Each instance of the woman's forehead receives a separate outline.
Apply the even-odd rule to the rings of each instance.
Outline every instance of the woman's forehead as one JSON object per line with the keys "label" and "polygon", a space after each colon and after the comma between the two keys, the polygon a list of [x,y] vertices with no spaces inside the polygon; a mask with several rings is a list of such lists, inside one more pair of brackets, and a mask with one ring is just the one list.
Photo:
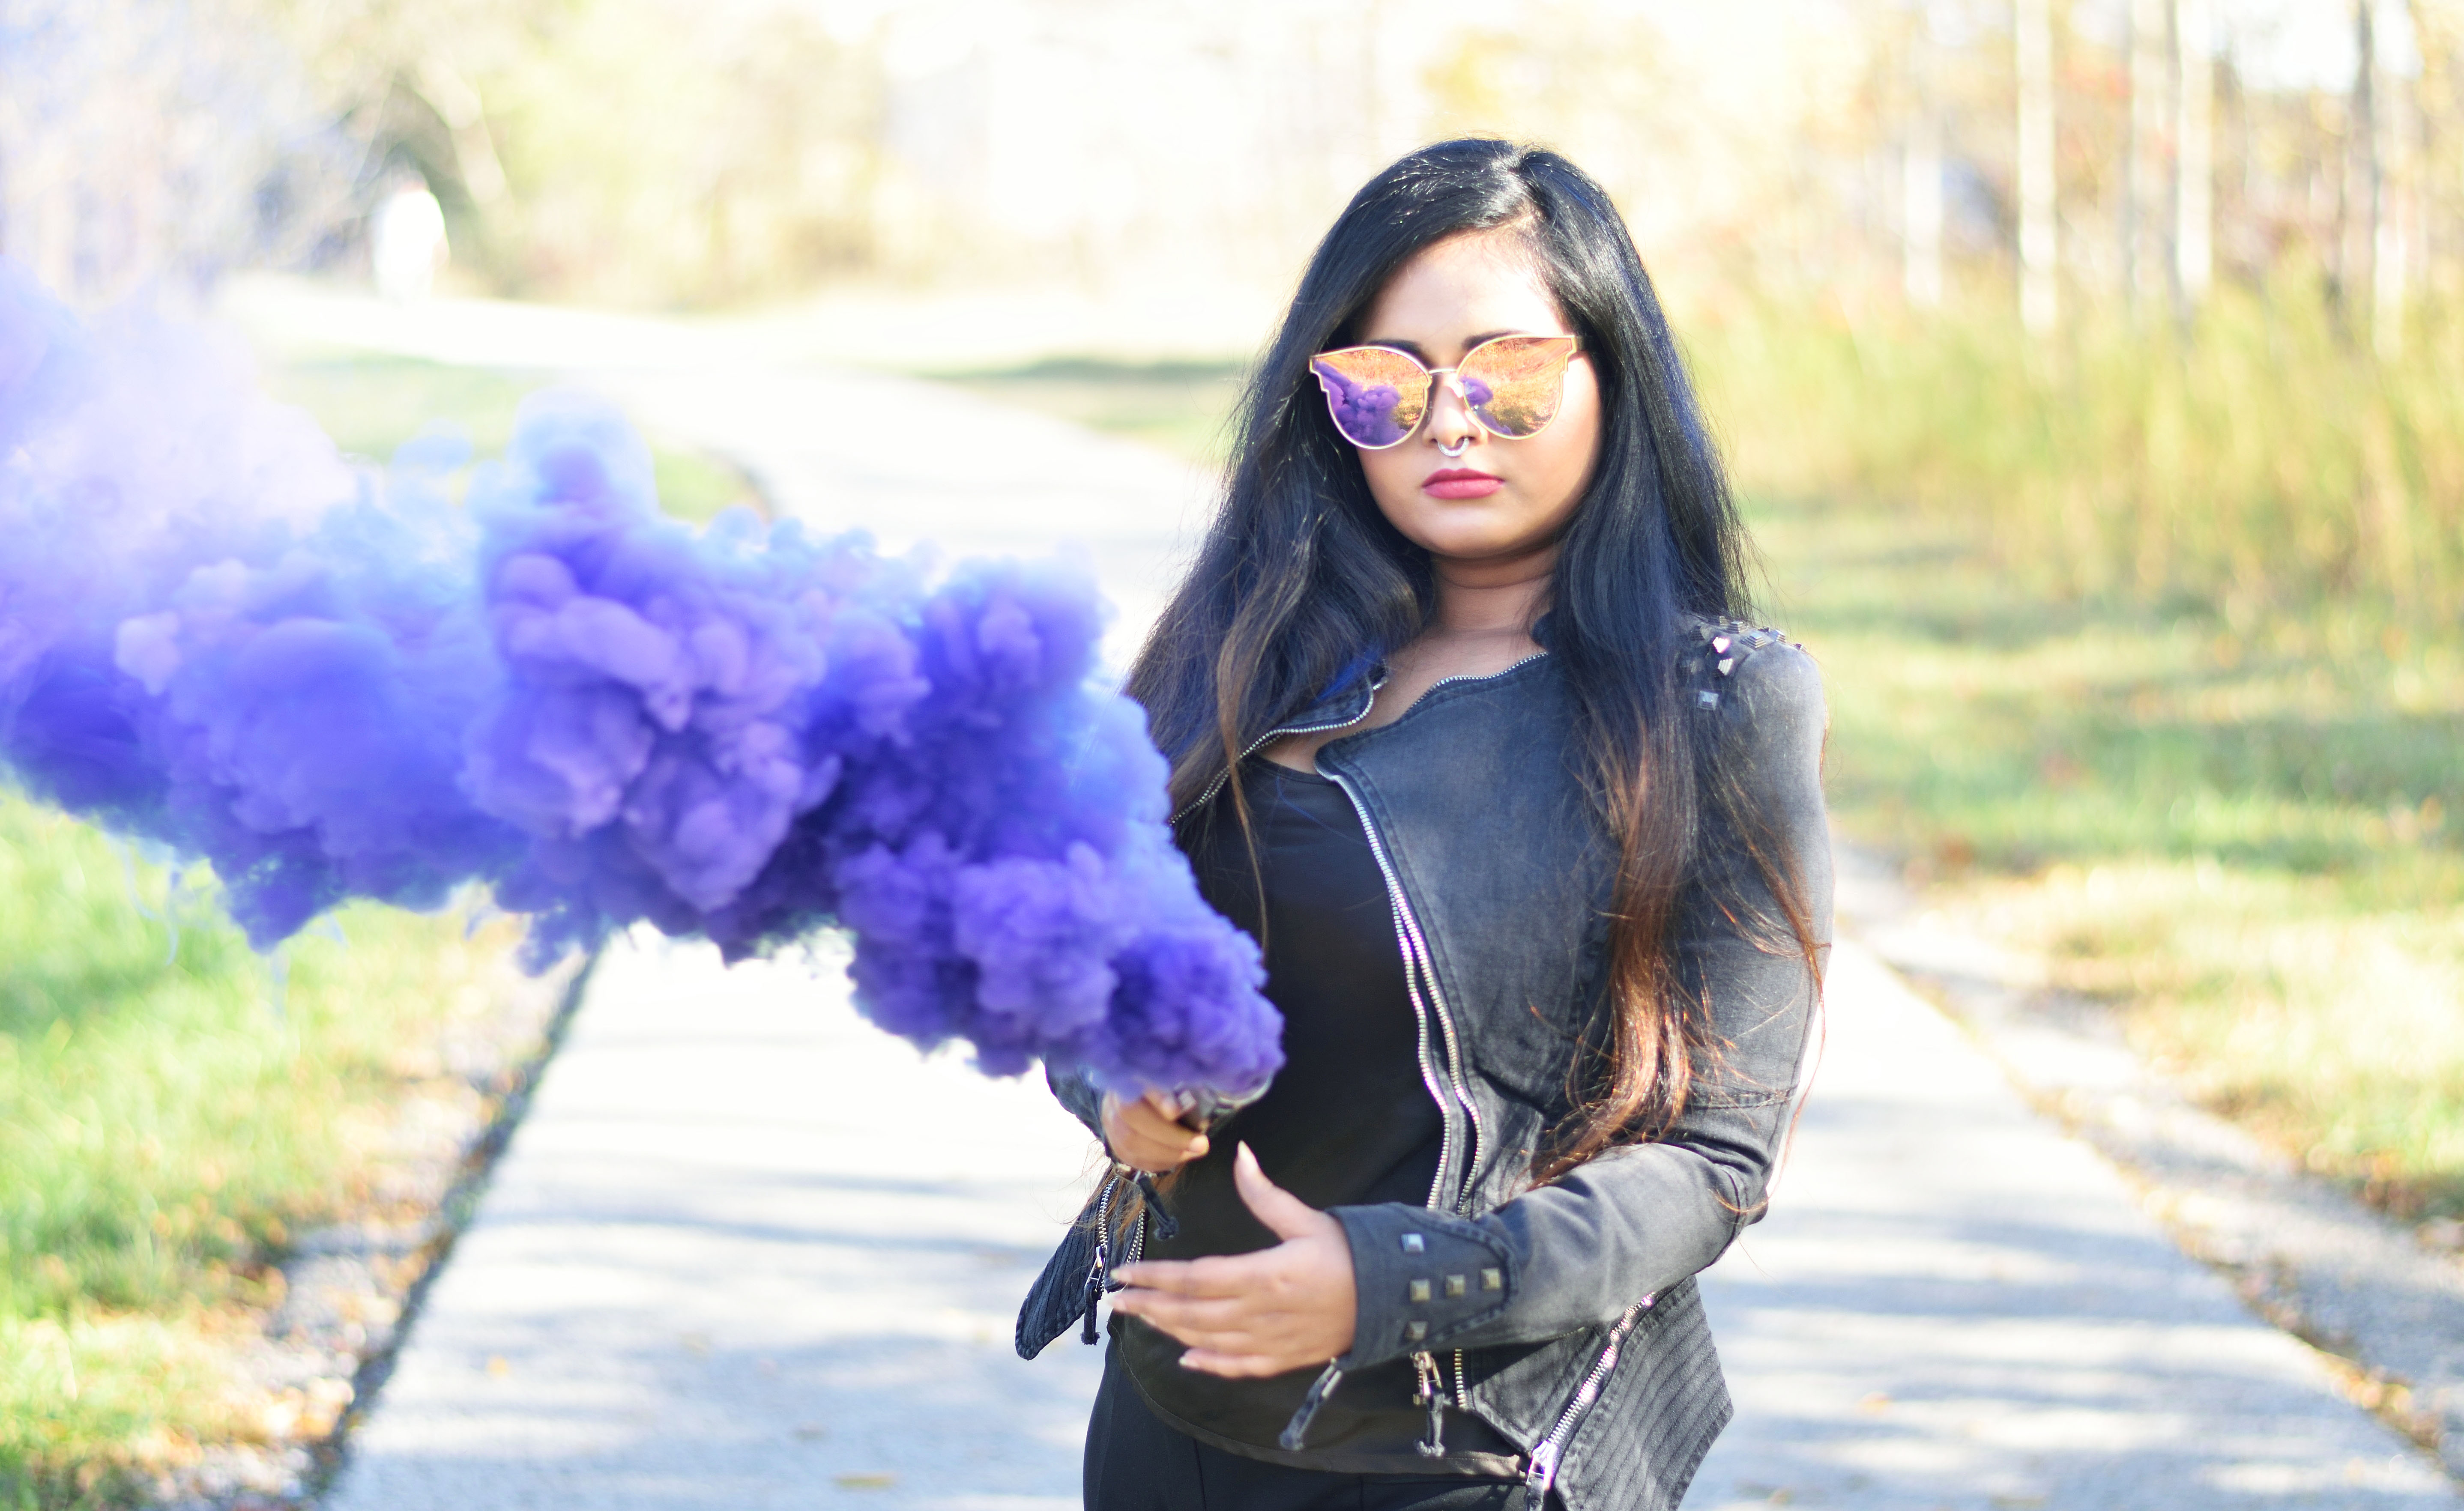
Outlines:
{"label": "woman's forehead", "polygon": [[1556,333],[1569,331],[1529,248],[1520,235],[1491,230],[1451,237],[1423,250],[1398,269],[1365,312],[1358,339],[1375,342],[1451,344],[1500,333]]}

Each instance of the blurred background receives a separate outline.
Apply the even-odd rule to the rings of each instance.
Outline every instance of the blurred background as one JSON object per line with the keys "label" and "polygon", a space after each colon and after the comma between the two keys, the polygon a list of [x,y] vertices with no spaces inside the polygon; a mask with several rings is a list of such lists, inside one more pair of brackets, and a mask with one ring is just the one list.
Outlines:
{"label": "blurred background", "polygon": [[[773,361],[929,379],[1213,465],[1239,383],[1315,240],[1360,180],[1411,145],[1475,131],[1554,144],[1606,182],[1628,216],[1703,385],[1765,557],[1766,615],[1815,651],[1833,686],[1829,777],[1842,834],[1896,865],[1941,918],[2039,963],[2045,989],[2092,1005],[2197,1098],[2448,1247],[2464,1241],[2464,5],[2453,0],[0,0],[0,249],[82,306],[133,297],[223,312],[260,337],[268,383],[372,458],[441,417],[495,445],[539,369],[342,340],[344,314],[583,306],[668,329],[759,334]],[[289,1233],[376,1200],[406,1096],[472,1076],[430,1062],[439,1024],[486,1018],[505,939],[449,920],[345,920],[358,948],[302,946],[281,1020],[262,1014],[265,965],[203,920],[166,962],[158,921],[183,879],[13,801],[0,830],[0,1503],[102,1504],[225,1442],[320,1443],[348,1398],[282,1383],[234,1394],[211,1342],[278,1304]],[[655,427],[663,489],[682,515],[764,499],[740,455]]]}

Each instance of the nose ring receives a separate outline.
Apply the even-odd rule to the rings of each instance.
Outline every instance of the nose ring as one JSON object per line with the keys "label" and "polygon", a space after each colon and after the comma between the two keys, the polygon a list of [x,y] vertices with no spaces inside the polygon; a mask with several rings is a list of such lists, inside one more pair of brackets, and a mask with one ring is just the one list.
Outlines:
{"label": "nose ring", "polygon": [[1467,435],[1461,438],[1450,446],[1441,442],[1438,446],[1442,456],[1449,460],[1459,459],[1468,448],[1473,438]]}

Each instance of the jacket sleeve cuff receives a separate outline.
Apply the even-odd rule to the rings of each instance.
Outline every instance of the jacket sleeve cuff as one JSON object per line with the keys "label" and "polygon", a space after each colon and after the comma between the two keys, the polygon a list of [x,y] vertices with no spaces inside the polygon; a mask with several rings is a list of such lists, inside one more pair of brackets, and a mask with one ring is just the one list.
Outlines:
{"label": "jacket sleeve cuff", "polygon": [[1331,1208],[1345,1229],[1353,1259],[1357,1308],[1354,1342],[1341,1362],[1345,1369],[1355,1369],[1421,1351],[1450,1347],[1453,1340],[1504,1313],[1514,1298],[1518,1277],[1508,1245],[1478,1224],[1419,1207],[1397,1204]]}
{"label": "jacket sleeve cuff", "polygon": [[1100,1143],[1106,1142],[1101,1120],[1101,1092],[1083,1069],[1072,1065],[1056,1065],[1048,1062],[1044,1068],[1047,1084],[1060,1105],[1080,1121]]}

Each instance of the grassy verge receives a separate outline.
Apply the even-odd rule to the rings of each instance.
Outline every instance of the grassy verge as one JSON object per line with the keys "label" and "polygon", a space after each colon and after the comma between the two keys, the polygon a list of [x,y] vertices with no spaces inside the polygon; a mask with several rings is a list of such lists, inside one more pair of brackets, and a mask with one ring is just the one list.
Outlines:
{"label": "grassy verge", "polygon": [[[2172,377],[2130,379],[2130,354],[2109,331],[2083,338],[2059,383],[2030,373],[2042,359],[1979,327],[1860,334],[1815,317],[1708,325],[1695,354],[1747,493],[1779,622],[1819,654],[1832,687],[1832,802],[1846,832],[1904,862],[1933,902],[1971,928],[2048,956],[2058,984],[2114,1003],[2137,1046],[2210,1104],[2401,1215],[2464,1213],[2464,627],[2420,607],[2451,570],[2445,438],[2388,417],[2431,415],[2462,389],[2431,390],[2438,352],[2342,393],[2353,358],[2271,380],[2263,310],[2224,310],[2215,347],[2162,358]],[[1209,455],[1231,383],[1179,389],[1192,412],[1169,424],[1150,411],[1160,396],[1138,371],[1075,363],[1073,385],[1127,389],[1120,411],[1033,368],[971,376],[974,390]],[[2220,476],[2261,496],[2229,519],[2183,508],[2132,527],[2131,502],[2198,471],[2227,432],[2238,449]],[[2371,434],[2408,438],[2366,510],[2335,489],[2368,471]],[[2318,328],[2277,319],[2273,338],[2293,356],[2317,357]],[[2252,408],[2219,408],[2201,398],[2236,383],[2256,392]]]}
{"label": "grassy verge", "polygon": [[[553,382],[553,375],[511,370],[463,368],[406,357],[361,356],[290,363],[268,374],[269,387],[279,399],[307,407],[345,452],[381,462],[426,425],[442,421],[465,430],[481,459],[500,454],[512,433],[515,412],[523,396]],[[730,506],[763,507],[757,489],[741,471],[724,459],[653,434],[651,439],[655,478],[664,510],[681,518],[704,523]]]}
{"label": "grassy verge", "polygon": [[[280,1263],[295,1234],[342,1218],[416,1224],[429,1214],[407,1212],[403,1121],[411,1106],[476,1130],[488,1112],[484,1094],[440,1052],[447,1043],[508,1032],[508,994],[539,992],[510,966],[515,927],[356,907],[338,915],[339,938],[304,936],[284,949],[281,981],[197,892],[175,898],[162,869],[133,865],[87,827],[0,792],[0,1511],[127,1506],[210,1454],[318,1442],[348,1403],[348,1390],[273,1390],[252,1378],[247,1362],[284,1289]],[[278,394],[310,409],[348,451],[379,458],[434,419],[465,427],[484,455],[501,449],[531,375],[453,369],[413,361],[372,359],[296,366],[272,375]],[[668,446],[657,449],[663,497],[676,513],[702,518],[746,496],[745,479],[720,461]]]}
{"label": "grassy verge", "polygon": [[2339,339],[2312,288],[2223,292],[2188,334],[2086,314],[2053,343],[2028,343],[2004,311],[1950,313],[1925,324],[1745,306],[1701,323],[1695,356],[1753,508],[1781,611],[1824,659],[1834,688],[1834,801],[1848,832],[1903,857],[1954,919],[2047,957],[2057,985],[2112,1002],[2134,1043],[2207,1103],[2401,1216],[2464,1213],[2464,405],[2452,333],[2425,318],[2402,355],[2383,362]]}
{"label": "grassy verge", "polygon": [[516,988],[503,924],[466,939],[461,920],[356,908],[338,915],[340,940],[306,937],[288,947],[285,983],[193,894],[179,905],[164,871],[131,867],[95,832],[9,798],[0,803],[0,1507],[113,1505],[134,1498],[152,1475],[191,1462],[208,1444],[276,1442],[319,1434],[343,1401],[324,1402],[303,1422],[295,1403],[269,1400],[233,1374],[231,1361],[282,1293],[276,1262],[295,1231],[367,1211],[381,1186],[398,1106],[423,1083],[446,1079],[433,1046],[451,1027],[487,1014],[493,995]]}
{"label": "grassy verge", "polygon": [[2278,619],[2264,639],[2245,640],[2217,618],[2048,602],[2020,591],[1984,544],[1867,506],[1760,503],[1753,511],[1785,624],[1821,656],[1831,686],[1834,727],[1829,764],[1834,809],[1848,833],[1903,859],[1935,906],[1969,927],[2048,957],[2055,984],[2113,1003],[2140,1051],[2181,1077],[2197,1097],[2403,1216],[2464,1213],[2464,645],[2392,632],[2372,618],[2327,609]]}
{"label": "grassy verge", "polygon": [[1745,302],[1707,311],[1689,326],[1714,410],[1727,424],[1742,476],[1766,494],[1855,499],[1944,519],[1991,522],[1983,545],[2007,580],[2047,600],[2117,602],[2213,612],[2239,638],[2267,637],[2284,619],[2366,607],[2399,624],[2452,625],[2464,587],[2464,337],[2445,317],[2424,314],[2403,350],[2383,360],[2339,335],[2312,278],[2272,290],[2220,289],[2188,330],[2092,309],[2075,316],[2055,339],[2032,342],[2001,305],[1946,310],[1920,320],[1887,310],[1850,318],[1839,310]]}
{"label": "grassy verge", "polygon": [[1130,362],[1084,357],[1049,359],[1016,367],[969,369],[927,374],[937,381],[986,397],[1056,415],[1088,427],[1135,439],[1179,454],[1220,463],[1229,452],[1228,420],[1244,368],[1234,361]]}

